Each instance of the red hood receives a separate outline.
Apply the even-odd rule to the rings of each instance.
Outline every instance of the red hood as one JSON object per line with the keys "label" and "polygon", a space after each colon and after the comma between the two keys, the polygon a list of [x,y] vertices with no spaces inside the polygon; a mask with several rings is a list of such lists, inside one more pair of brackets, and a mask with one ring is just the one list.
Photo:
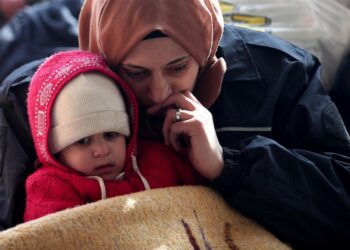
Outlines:
{"label": "red hood", "polygon": [[59,167],[63,167],[50,153],[48,147],[48,140],[51,121],[50,114],[55,100],[60,90],[76,76],[82,73],[95,71],[100,72],[114,80],[118,85],[122,91],[126,100],[126,104],[130,118],[131,128],[131,132],[127,149],[126,158],[126,163],[124,171],[127,172],[132,169],[132,164],[131,155],[136,154],[136,149],[138,125],[138,108],[136,98],[131,90],[128,86],[120,77],[110,70],[102,57],[89,52],[74,50],[75,51],[60,52],[53,55],[46,59],[44,63],[40,66],[34,75],[30,85],[27,101],[27,107],[30,125],[37,155],[41,163]]}

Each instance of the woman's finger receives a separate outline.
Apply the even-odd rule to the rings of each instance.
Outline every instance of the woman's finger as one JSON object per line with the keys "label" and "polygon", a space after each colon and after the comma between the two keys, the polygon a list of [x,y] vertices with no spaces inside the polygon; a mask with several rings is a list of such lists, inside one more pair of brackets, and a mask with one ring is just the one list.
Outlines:
{"label": "woman's finger", "polygon": [[196,119],[199,117],[193,117],[193,118],[172,124],[169,131],[169,143],[175,150],[179,151],[185,149],[190,160],[194,167],[204,176],[211,179],[219,175],[223,165],[222,147],[219,142],[214,128],[212,123],[208,122],[203,123],[203,121]]}
{"label": "woman's finger", "polygon": [[179,151],[183,149],[183,148],[187,148],[191,146],[191,137],[192,135],[189,129],[191,127],[187,125],[190,124],[192,119],[187,120],[176,123],[173,123],[170,127],[168,135],[169,145],[170,145],[177,151]]}
{"label": "woman's finger", "polygon": [[166,109],[179,107],[180,108],[186,110],[194,110],[199,103],[197,99],[188,91],[183,92],[185,93],[176,93],[171,95],[162,103],[153,105],[153,106],[147,109],[148,114],[151,115],[161,112],[162,109]]}
{"label": "woman's finger", "polygon": [[188,98],[189,98],[198,104],[200,104],[199,100],[194,96],[192,92],[188,91],[184,91],[183,94],[185,96]]}
{"label": "woman's finger", "polygon": [[189,110],[190,111],[194,110],[199,103],[198,102],[194,97],[194,96],[190,94],[191,93],[187,91],[183,93],[179,93],[171,95],[167,98],[163,104],[163,107],[166,107],[172,105],[176,105],[181,108],[185,110]]}
{"label": "woman's finger", "polygon": [[171,127],[173,123],[177,123],[182,121],[190,119],[193,116],[190,111],[183,110],[181,109],[169,109],[166,114],[163,124],[163,126],[162,131],[166,146],[167,145],[169,145],[169,132]]}

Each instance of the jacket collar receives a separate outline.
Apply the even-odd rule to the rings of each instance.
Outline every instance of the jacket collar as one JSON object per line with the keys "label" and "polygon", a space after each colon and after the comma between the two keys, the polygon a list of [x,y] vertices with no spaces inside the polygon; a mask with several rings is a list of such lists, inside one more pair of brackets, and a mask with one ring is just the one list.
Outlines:
{"label": "jacket collar", "polygon": [[255,64],[246,42],[240,34],[238,30],[240,30],[243,32],[247,32],[243,29],[239,28],[232,25],[225,25],[223,35],[220,41],[218,50],[217,55],[218,58],[223,57],[225,58],[227,69],[224,79],[224,82],[229,79],[231,81],[232,79],[239,80],[255,80],[262,79]]}

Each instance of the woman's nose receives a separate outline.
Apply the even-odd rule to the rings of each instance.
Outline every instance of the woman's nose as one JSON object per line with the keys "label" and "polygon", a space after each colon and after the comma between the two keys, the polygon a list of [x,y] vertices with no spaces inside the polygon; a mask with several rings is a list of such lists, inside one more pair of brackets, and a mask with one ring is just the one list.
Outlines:
{"label": "woman's nose", "polygon": [[149,96],[151,99],[155,104],[164,102],[166,99],[171,93],[171,87],[169,82],[165,77],[161,76],[156,76],[152,79],[152,83],[150,84],[149,95]]}
{"label": "woman's nose", "polygon": [[92,146],[92,153],[94,157],[103,157],[109,154],[110,152],[110,147],[109,145],[106,141],[102,140],[98,140],[100,141],[96,141]]}

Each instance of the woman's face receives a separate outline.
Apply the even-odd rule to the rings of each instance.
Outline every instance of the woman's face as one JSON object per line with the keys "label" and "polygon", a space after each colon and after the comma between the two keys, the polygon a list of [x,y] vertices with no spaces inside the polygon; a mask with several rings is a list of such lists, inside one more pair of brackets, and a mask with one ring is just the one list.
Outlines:
{"label": "woman's face", "polygon": [[162,103],[170,94],[187,90],[192,91],[194,87],[198,73],[199,65],[189,53],[173,40],[167,37],[142,40],[128,55],[122,62],[120,68],[119,73],[123,79],[127,82],[137,96],[138,101],[142,106],[147,108],[155,104]]}

